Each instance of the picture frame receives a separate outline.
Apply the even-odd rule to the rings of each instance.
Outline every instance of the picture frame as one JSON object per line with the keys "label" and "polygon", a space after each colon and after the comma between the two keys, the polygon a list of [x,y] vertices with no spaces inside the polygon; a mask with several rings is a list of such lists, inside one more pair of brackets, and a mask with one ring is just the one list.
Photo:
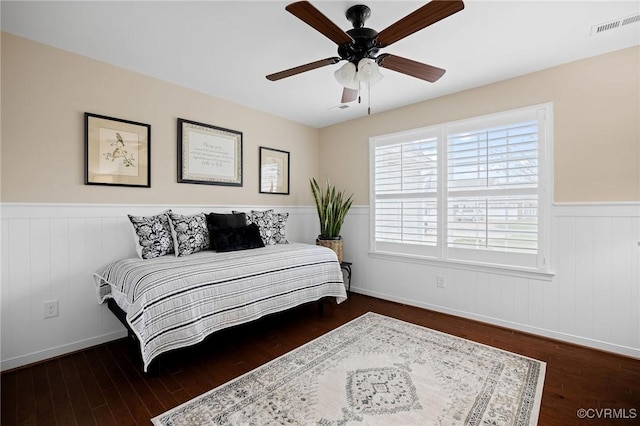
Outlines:
{"label": "picture frame", "polygon": [[233,186],[243,186],[242,160],[243,152],[243,136],[242,132],[184,119],[178,117],[178,183],[185,183]]}
{"label": "picture frame", "polygon": [[151,187],[151,126],[148,124],[85,112],[84,116],[85,156],[85,166],[84,181],[85,185],[100,185],[138,187]]}
{"label": "picture frame", "polygon": [[282,150],[264,147],[259,147],[259,193],[290,195],[290,152]]}

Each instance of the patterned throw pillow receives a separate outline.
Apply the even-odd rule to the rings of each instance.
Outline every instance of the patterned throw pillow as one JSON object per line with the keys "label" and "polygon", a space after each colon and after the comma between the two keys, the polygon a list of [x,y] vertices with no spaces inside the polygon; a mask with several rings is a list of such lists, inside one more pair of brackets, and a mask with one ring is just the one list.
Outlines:
{"label": "patterned throw pillow", "polygon": [[253,223],[257,224],[260,230],[260,234],[265,245],[284,244],[288,244],[286,237],[285,229],[289,213],[282,213],[284,214],[275,213],[273,209],[263,211],[256,211],[252,210],[247,216],[248,223]]}
{"label": "patterned throw pillow", "polygon": [[168,210],[158,215],[150,216],[138,216],[128,215],[133,227],[135,235],[136,251],[139,257],[143,259],[149,259],[159,257],[167,254],[174,253],[174,248],[168,214],[172,211]]}
{"label": "patterned throw pillow", "polygon": [[180,257],[189,255],[209,248],[209,238],[206,220],[204,213],[192,215],[181,215],[170,212],[169,216],[175,249],[176,256]]}

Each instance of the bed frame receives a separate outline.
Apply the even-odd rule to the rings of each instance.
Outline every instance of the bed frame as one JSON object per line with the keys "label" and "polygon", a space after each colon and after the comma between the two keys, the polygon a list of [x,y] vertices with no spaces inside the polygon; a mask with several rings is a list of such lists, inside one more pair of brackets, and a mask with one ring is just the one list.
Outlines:
{"label": "bed frame", "polygon": [[[124,326],[127,330],[128,335],[127,337],[135,343],[137,352],[139,352],[140,344],[139,340],[129,325],[126,320],[126,314],[117,304],[114,299],[111,298],[106,301],[108,308]],[[142,373],[150,377],[156,377],[160,375],[160,364],[163,353],[155,358],[147,368],[147,372]],[[311,303],[317,303],[317,308],[318,314],[322,314],[324,310],[324,299],[331,297],[327,296]],[[142,357],[140,354],[140,360],[142,363]]]}

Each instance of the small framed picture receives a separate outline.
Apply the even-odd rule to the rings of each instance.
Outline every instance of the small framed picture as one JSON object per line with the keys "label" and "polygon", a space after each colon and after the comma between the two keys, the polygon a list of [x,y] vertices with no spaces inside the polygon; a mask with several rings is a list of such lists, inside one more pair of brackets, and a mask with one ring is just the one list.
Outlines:
{"label": "small framed picture", "polygon": [[85,185],[107,185],[141,187],[150,187],[150,142],[151,134],[150,125],[142,123],[99,115],[89,113],[85,113]]}
{"label": "small framed picture", "polygon": [[178,183],[185,183],[236,186],[243,186],[242,165],[242,133],[232,130],[178,118]]}
{"label": "small framed picture", "polygon": [[265,147],[259,147],[260,168],[259,170],[260,180],[259,193],[282,194],[290,195],[289,186],[290,182],[289,177],[290,157],[289,152]]}

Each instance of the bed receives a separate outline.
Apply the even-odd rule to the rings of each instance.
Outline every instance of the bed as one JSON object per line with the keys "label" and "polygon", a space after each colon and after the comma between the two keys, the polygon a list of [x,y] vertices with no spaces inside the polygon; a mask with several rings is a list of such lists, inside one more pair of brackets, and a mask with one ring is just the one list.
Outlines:
{"label": "bed", "polygon": [[340,265],[334,252],[326,247],[298,243],[272,245],[248,250],[225,252],[203,251],[183,257],[168,255],[152,259],[124,259],[109,264],[94,274],[100,303],[109,302],[122,322],[137,337],[145,373],[154,359],[168,351],[193,345],[200,342],[216,331],[255,320],[265,315],[289,309],[304,303],[317,301],[325,297],[333,297],[338,304],[347,299]]}

